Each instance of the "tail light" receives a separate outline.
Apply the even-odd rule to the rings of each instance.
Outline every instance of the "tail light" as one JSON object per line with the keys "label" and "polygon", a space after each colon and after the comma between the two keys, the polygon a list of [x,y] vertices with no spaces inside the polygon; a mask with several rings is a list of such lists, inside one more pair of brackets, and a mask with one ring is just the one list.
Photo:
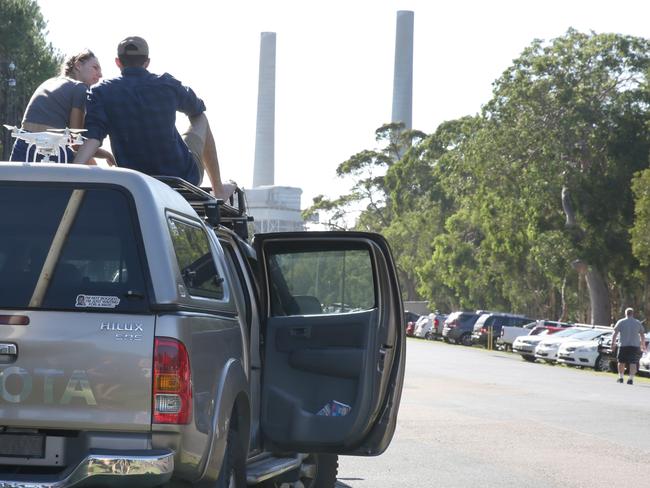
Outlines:
{"label": "tail light", "polygon": [[439,322],[438,318],[435,318],[434,321],[434,327],[437,328],[439,327]]}
{"label": "tail light", "polygon": [[487,328],[483,327],[480,330],[480,331],[482,334],[486,334],[488,332]]}
{"label": "tail light", "polygon": [[191,418],[192,410],[192,391],[190,366],[188,354],[184,344],[173,338],[156,338],[154,350],[153,385],[153,423],[176,424],[188,424]]}

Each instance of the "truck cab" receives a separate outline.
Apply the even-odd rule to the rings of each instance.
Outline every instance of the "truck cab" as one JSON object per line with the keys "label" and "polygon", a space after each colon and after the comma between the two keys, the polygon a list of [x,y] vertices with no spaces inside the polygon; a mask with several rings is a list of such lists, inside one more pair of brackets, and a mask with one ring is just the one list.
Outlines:
{"label": "truck cab", "polygon": [[156,179],[131,170],[68,165],[0,163],[0,218],[4,230],[0,250],[0,485],[16,487],[31,483],[61,487],[115,482],[125,486],[279,486],[284,483],[308,486],[335,486],[337,455],[379,455],[387,448],[394,432],[403,381],[405,352],[402,305],[394,264],[386,241],[377,234],[349,232],[306,232],[259,234],[250,239],[243,191],[228,202],[217,201],[201,189],[176,178]]}

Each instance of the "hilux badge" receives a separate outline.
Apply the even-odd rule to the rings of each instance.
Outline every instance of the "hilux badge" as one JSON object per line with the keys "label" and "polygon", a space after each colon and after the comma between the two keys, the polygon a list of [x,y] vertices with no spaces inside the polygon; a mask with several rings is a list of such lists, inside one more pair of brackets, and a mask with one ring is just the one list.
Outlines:
{"label": "hilux badge", "polygon": [[100,331],[108,331],[115,332],[115,340],[124,341],[139,341],[143,339],[143,324],[141,323],[104,322],[101,322],[100,327]]}

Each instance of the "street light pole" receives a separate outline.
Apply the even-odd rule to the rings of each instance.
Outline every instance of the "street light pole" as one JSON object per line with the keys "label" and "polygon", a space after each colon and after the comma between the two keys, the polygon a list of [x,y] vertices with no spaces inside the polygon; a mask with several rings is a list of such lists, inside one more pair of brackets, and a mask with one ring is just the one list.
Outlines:
{"label": "street light pole", "polygon": [[[1,63],[4,69],[2,75],[4,98],[4,109],[2,115],[2,119],[1,123],[5,123],[11,125],[16,125],[15,114],[16,100],[16,86],[17,84],[15,76],[16,64],[12,61]],[[11,136],[6,130],[2,137],[3,146],[2,155],[2,160],[9,160],[13,143]]]}

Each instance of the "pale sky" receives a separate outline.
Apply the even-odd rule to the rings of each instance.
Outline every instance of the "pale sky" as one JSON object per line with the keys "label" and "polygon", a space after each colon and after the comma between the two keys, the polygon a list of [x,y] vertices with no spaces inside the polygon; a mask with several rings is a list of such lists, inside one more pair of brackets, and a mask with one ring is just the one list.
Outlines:
{"label": "pale sky", "polygon": [[570,26],[582,31],[613,32],[650,38],[650,2],[646,0],[552,0],[538,1],[466,0],[442,1],[429,0],[234,0],[83,0],[37,0],[48,23],[48,40],[66,56],[87,47],[94,51],[102,64],[104,77],[118,76],[114,61],[117,43],[129,34],[145,37],[150,47],[150,72],[169,72],[190,87],[206,102],[208,116],[214,133],[224,179],[233,179],[243,187],[251,187],[254,156],[260,39],[260,33],[268,31],[277,33],[276,66],[275,184],[303,188],[302,208],[307,208],[318,193],[333,198],[347,191],[351,184],[335,177],[335,167],[359,151],[377,148],[373,131],[391,119],[396,14],[397,10],[414,10],[413,128],[432,134],[441,122],[477,113],[491,97],[492,83],[534,38],[550,39],[563,35]]}

